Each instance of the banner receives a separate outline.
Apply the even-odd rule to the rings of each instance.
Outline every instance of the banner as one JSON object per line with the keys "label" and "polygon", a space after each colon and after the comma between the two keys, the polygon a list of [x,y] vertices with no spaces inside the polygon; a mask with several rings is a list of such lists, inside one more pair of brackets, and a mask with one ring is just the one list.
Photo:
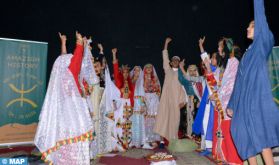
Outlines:
{"label": "banner", "polygon": [[274,98],[275,103],[277,104],[279,110],[279,47],[274,47],[270,56],[269,57],[268,62],[269,70],[269,74],[272,86],[272,91]]}
{"label": "banner", "polygon": [[46,83],[47,46],[47,43],[39,42],[8,39],[0,38],[0,58],[1,56],[0,65],[0,145],[5,145],[19,143],[33,143],[35,133],[41,108],[43,103],[45,93]]}

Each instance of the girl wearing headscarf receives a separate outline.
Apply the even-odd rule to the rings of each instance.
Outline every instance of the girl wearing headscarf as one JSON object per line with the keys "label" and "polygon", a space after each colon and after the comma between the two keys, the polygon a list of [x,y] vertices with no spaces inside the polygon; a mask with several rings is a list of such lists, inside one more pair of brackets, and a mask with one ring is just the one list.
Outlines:
{"label": "girl wearing headscarf", "polygon": [[134,92],[134,102],[133,113],[130,119],[132,123],[132,128],[131,126],[132,133],[132,137],[130,146],[134,146],[138,148],[145,144],[146,137],[145,136],[144,118],[144,114],[146,111],[146,107],[144,99],[145,94],[144,87],[144,75],[142,70],[140,66],[135,66],[131,72],[130,73],[131,80],[135,87]]}
{"label": "girl wearing headscarf", "polygon": [[129,73],[129,67],[125,65],[123,65],[120,71],[119,68],[117,57],[116,58],[117,49],[115,48],[116,49],[112,49],[113,59],[113,66],[115,85],[117,86],[121,93],[122,103],[121,107],[118,111],[114,113],[117,135],[116,134],[119,143],[123,147],[115,150],[123,151],[127,150],[129,148],[131,141],[132,132],[131,131],[132,121],[131,123],[130,117],[132,114],[132,108],[134,104],[134,86],[131,80]]}
{"label": "girl wearing headscarf", "polygon": [[86,91],[84,91],[79,82],[79,77],[91,84],[90,77],[93,79],[94,75],[89,75],[85,77],[80,75],[86,67],[82,67],[83,64],[91,62],[90,58],[84,58],[84,46],[87,46],[86,39],[83,40],[81,35],[76,31],[77,44],[73,55],[71,54],[66,54],[66,36],[59,34],[62,42],[62,55],[57,58],[53,66],[46,95],[39,119],[39,121],[34,142],[35,144],[42,154],[42,159],[51,164],[67,164],[71,165],[78,164],[90,165],[89,146],[89,141],[93,140],[93,126],[89,111],[89,107],[86,100],[83,96],[86,96]]}
{"label": "girl wearing headscarf", "polygon": [[[143,71],[144,73],[144,81],[145,99],[146,105],[147,107],[145,115],[145,126],[146,142],[149,143],[153,143],[152,147],[154,147],[156,141],[160,141],[160,136],[157,134],[153,132],[153,130],[155,122],[155,118],[158,112],[159,104],[159,98],[161,93],[161,89],[160,82],[157,75],[156,71],[153,65],[151,64],[146,64]],[[143,148],[148,148],[151,146],[146,144]]]}
{"label": "girl wearing headscarf", "polygon": [[236,79],[235,88],[228,106],[228,113],[232,116],[231,133],[239,154],[243,160],[248,159],[249,163],[253,165],[257,163],[255,156],[261,152],[265,162],[265,164],[272,165],[274,164],[271,148],[279,145],[279,111],[273,99],[271,87],[268,72],[267,60],[274,44],[274,37],[270,29],[265,15],[264,0],[254,0],[254,16],[255,20],[250,23],[247,29],[247,38],[253,40],[253,42],[247,50],[240,64]]}

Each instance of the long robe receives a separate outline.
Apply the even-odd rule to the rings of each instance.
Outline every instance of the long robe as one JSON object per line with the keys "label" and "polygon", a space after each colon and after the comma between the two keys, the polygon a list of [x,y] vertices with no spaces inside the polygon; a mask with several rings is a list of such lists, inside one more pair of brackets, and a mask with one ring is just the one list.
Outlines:
{"label": "long robe", "polygon": [[170,63],[168,52],[169,51],[165,50],[163,52],[163,65],[165,73],[165,77],[164,84],[160,101],[158,114],[157,114],[154,128],[154,132],[157,133],[168,140],[177,139],[178,137],[178,132],[180,117],[180,109],[179,104],[182,103],[186,103],[186,94],[181,84],[179,83],[178,78],[178,69],[176,70],[170,67],[169,63]]}
{"label": "long robe", "polygon": [[[122,72],[120,72],[118,64],[118,62],[117,62],[113,64],[113,67],[115,84],[120,91],[121,93],[121,107],[117,109],[119,110],[114,111],[115,124],[116,126],[114,131],[115,131],[116,138],[118,139],[118,144],[122,144],[117,146],[116,150],[120,151],[124,151],[128,149],[131,142],[132,133],[131,130],[132,123],[130,119],[130,117],[132,114],[133,105],[134,101],[134,85],[131,81],[130,77],[129,76],[125,81],[124,78]],[[125,92],[128,92],[128,98],[125,98]],[[126,80],[127,85],[125,82]]]}
{"label": "long robe", "polygon": [[272,33],[270,30],[266,19],[263,0],[254,0],[255,25],[254,38],[253,42],[246,52],[240,63],[235,84],[234,90],[227,108],[233,109],[233,115],[231,123],[231,134],[238,151],[242,159],[247,159],[261,152],[265,148],[275,147],[279,145],[279,111],[273,99],[268,72],[267,59],[271,51],[274,44],[274,38]]}
{"label": "long robe", "polygon": [[130,77],[133,78],[136,67],[137,68],[141,69],[140,70],[139,76],[135,82],[134,81],[135,86],[134,95],[134,102],[133,113],[130,119],[132,123],[131,129],[132,133],[130,146],[134,146],[138,148],[145,143],[146,140],[145,131],[144,117],[144,113],[146,110],[145,98],[144,83],[144,75],[142,70],[141,67],[137,66],[135,66],[133,70],[130,73]]}
{"label": "long robe", "polygon": [[83,45],[77,45],[75,50],[74,55],[68,54],[59,56],[55,62],[52,70],[47,91],[42,109],[39,120],[39,122],[34,141],[35,144],[42,154],[42,159],[49,163],[58,164],[90,164],[89,149],[89,142],[93,137],[93,127],[89,112],[89,108],[85,99],[81,96],[82,92],[78,80],[78,76],[81,70],[81,66],[83,57]]}
{"label": "long robe", "polygon": [[155,69],[153,65],[152,69],[151,78],[152,79],[148,79],[146,75],[146,69],[148,65],[145,65],[144,70],[144,77],[145,99],[146,107],[147,107],[146,111],[145,122],[145,126],[146,142],[153,142],[158,141],[160,140],[160,136],[157,134],[153,132],[153,130],[155,123],[156,116],[159,108],[159,102],[161,91],[161,86]]}
{"label": "long robe", "polygon": [[93,121],[95,137],[94,141],[90,144],[90,154],[91,158],[94,158],[104,150],[101,145],[100,143],[102,138],[104,138],[100,136],[102,131],[108,131],[106,130],[102,130],[102,125],[101,125],[103,121],[101,121],[101,115],[102,115],[100,111],[100,104],[103,94],[104,88],[100,87],[100,84],[95,84],[93,87],[93,91],[90,96],[90,100],[92,104],[93,108],[93,110],[91,113],[92,121]]}

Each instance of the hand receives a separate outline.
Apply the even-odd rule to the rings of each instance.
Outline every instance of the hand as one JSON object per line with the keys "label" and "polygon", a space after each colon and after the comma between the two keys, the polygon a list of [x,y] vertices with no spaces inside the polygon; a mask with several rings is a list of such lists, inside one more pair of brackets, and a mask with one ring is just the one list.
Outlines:
{"label": "hand", "polygon": [[184,103],[180,103],[179,106],[180,109],[184,107],[186,104]]}
{"label": "hand", "polygon": [[66,44],[67,37],[65,36],[67,35],[62,35],[60,32],[58,33],[62,44]]}
{"label": "hand", "polygon": [[204,37],[199,39],[199,46],[203,46],[203,45],[205,41],[205,35]]}
{"label": "hand", "polygon": [[233,115],[233,113],[232,109],[229,109],[229,108],[225,111],[227,111],[227,115],[230,117],[234,116]]}
{"label": "hand", "polygon": [[83,39],[83,44],[86,45],[87,45],[87,41],[88,42],[86,37],[81,38]]}
{"label": "hand", "polygon": [[97,45],[101,52],[102,50],[103,52],[103,48],[102,44],[98,43],[100,44],[97,44]]}
{"label": "hand", "polygon": [[185,59],[183,59],[179,64],[180,68],[184,68],[185,64],[184,60],[185,62]]}
{"label": "hand", "polygon": [[77,30],[76,33],[76,37],[77,43],[82,44],[83,40],[82,36]]}
{"label": "hand", "polygon": [[116,54],[117,52],[117,48],[113,48],[112,50],[112,54]]}
{"label": "hand", "polygon": [[166,44],[170,43],[172,40],[170,37],[167,37],[165,41]]}

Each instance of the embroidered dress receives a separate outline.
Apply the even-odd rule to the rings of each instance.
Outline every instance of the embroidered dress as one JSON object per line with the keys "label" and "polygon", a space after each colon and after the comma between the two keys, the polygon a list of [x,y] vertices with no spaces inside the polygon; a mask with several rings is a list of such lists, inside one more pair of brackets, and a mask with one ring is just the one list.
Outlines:
{"label": "embroidered dress", "polygon": [[115,130],[115,137],[117,140],[118,147],[114,149],[120,151],[124,151],[128,149],[130,145],[131,141],[132,132],[131,131],[132,123],[130,119],[132,112],[133,108],[132,110],[134,99],[133,101],[134,93],[134,87],[132,84],[129,75],[127,79],[124,79],[124,78],[118,67],[118,62],[114,64],[114,73],[115,83],[117,87],[120,90],[121,94],[121,103],[120,108],[115,111],[114,110]]}
{"label": "embroidered dress", "polygon": [[136,81],[135,84],[134,98],[134,102],[133,113],[130,119],[132,123],[131,131],[132,131],[132,139],[130,146],[134,146],[138,148],[142,146],[140,145],[144,145],[146,139],[145,134],[144,114],[146,111],[146,106],[144,96],[145,96],[144,87],[144,77],[142,69],[138,66],[135,66],[133,70],[130,73],[130,77],[133,79],[135,72],[135,68],[139,69],[139,76]]}
{"label": "embroidered dress", "polygon": [[[145,128],[146,142],[151,142],[160,141],[160,136],[153,131],[154,126],[155,122],[155,118],[158,112],[159,104],[159,97],[161,92],[161,88],[159,80],[155,69],[153,65],[149,64],[148,64],[144,66],[144,80],[145,100],[146,105],[145,122]],[[147,68],[150,67],[151,69],[151,73],[147,73]]]}

